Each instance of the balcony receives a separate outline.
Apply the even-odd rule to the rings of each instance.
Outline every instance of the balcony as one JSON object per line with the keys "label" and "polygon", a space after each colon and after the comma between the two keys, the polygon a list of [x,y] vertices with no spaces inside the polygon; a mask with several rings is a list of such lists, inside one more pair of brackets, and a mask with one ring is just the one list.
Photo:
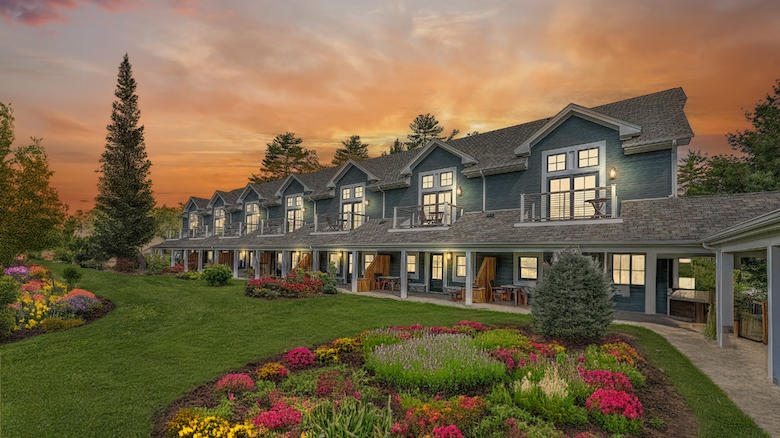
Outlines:
{"label": "balcony", "polygon": [[393,229],[420,229],[442,227],[447,227],[456,222],[458,218],[462,217],[464,211],[462,207],[457,206],[450,203],[441,203],[443,204],[421,205],[405,207],[394,207],[393,222]]}
{"label": "balcony", "polygon": [[221,233],[218,234],[220,238],[231,238],[240,237],[245,230],[244,223],[240,222],[228,224],[221,228]]}
{"label": "balcony", "polygon": [[539,222],[573,220],[600,220],[617,218],[617,192],[616,185],[609,186],[554,192],[521,195],[521,222]]}
{"label": "balcony", "polygon": [[315,219],[315,232],[347,232],[358,228],[366,222],[369,218],[368,216],[360,213],[344,212],[345,213],[325,214],[318,214]]}
{"label": "balcony", "polygon": [[187,232],[188,230],[180,228],[175,228],[177,229],[169,229],[167,230],[166,239],[169,240],[178,240],[182,238],[183,236],[187,236]]}
{"label": "balcony", "polygon": [[201,238],[205,238],[210,236],[209,229],[209,225],[202,225],[204,226],[199,226],[188,230],[188,237],[195,239]]}

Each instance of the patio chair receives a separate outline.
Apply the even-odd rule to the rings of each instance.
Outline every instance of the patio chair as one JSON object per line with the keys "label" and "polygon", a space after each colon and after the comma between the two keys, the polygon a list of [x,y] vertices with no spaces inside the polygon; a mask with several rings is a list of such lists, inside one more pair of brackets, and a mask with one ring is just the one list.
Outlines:
{"label": "patio chair", "polygon": [[508,299],[508,292],[502,287],[494,285],[494,281],[490,279],[489,285],[492,301],[503,301]]}

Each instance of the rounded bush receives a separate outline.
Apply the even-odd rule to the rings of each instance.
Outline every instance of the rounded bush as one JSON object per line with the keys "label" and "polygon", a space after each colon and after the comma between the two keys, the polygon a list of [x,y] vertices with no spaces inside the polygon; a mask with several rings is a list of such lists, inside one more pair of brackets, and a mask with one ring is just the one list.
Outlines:
{"label": "rounded bush", "polygon": [[205,267],[200,275],[200,278],[206,281],[209,286],[223,286],[227,285],[228,281],[233,275],[232,271],[229,267],[222,265],[211,265],[206,267]]}
{"label": "rounded bush", "polygon": [[615,315],[615,307],[612,297],[612,283],[602,269],[592,258],[573,251],[566,251],[561,254],[558,260],[546,273],[536,288],[532,303],[533,327],[537,333],[575,341],[601,338],[606,334],[608,327]]}

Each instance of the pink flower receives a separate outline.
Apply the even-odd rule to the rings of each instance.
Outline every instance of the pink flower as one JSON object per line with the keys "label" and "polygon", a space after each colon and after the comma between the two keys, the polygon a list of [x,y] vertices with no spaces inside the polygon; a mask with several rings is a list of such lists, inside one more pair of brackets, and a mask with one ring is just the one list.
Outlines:
{"label": "pink flower", "polygon": [[279,402],[269,411],[261,413],[252,421],[258,427],[262,426],[271,429],[286,429],[298,424],[302,421],[302,413],[292,407],[288,406],[283,402]]}
{"label": "pink flower", "polygon": [[586,409],[599,411],[602,415],[618,414],[632,420],[638,419],[643,416],[643,411],[641,403],[635,395],[620,391],[599,388],[590,396],[586,402]]}
{"label": "pink flower", "polygon": [[288,352],[283,356],[283,360],[287,363],[289,367],[293,369],[297,369],[304,368],[314,363],[315,357],[313,353],[309,349],[305,348],[298,348]]}
{"label": "pink flower", "polygon": [[454,425],[450,425],[450,426],[435,428],[432,430],[434,438],[463,438],[461,431]]}
{"label": "pink flower", "polygon": [[254,383],[249,375],[241,374],[229,374],[225,376],[217,383],[216,388],[219,391],[224,391],[228,393],[235,393],[243,391],[253,391],[255,387]]}
{"label": "pink flower", "polygon": [[587,385],[591,387],[622,391],[634,389],[633,388],[628,377],[621,373],[615,373],[605,370],[587,371],[580,367],[578,371]]}

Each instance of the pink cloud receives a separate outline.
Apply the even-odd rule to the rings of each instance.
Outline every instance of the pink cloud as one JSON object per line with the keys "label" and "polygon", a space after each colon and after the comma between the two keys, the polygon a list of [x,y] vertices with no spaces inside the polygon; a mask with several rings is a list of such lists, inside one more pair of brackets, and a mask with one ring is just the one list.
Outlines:
{"label": "pink cloud", "polygon": [[7,22],[15,21],[28,26],[34,27],[43,26],[53,22],[68,22],[68,17],[63,11],[72,11],[78,9],[81,4],[95,4],[101,9],[111,12],[117,12],[143,5],[140,0],[0,0],[0,16]]}
{"label": "pink cloud", "polygon": [[198,0],[174,0],[172,3],[174,13],[181,15],[188,15],[195,14],[200,11],[198,10],[202,3]]}

